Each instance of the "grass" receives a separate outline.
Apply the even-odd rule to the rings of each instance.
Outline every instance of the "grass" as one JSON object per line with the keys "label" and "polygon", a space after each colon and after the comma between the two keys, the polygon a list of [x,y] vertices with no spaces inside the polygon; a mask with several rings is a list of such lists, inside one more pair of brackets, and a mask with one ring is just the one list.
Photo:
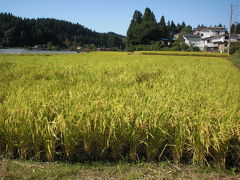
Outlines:
{"label": "grass", "polygon": [[232,55],[232,56],[228,58],[239,70],[240,68],[240,52],[238,52]]}
{"label": "grass", "polygon": [[185,165],[181,164],[176,166],[168,162],[160,163],[136,163],[132,164],[123,162],[113,163],[94,162],[90,163],[80,163],[72,164],[59,162],[49,163],[30,161],[14,160],[4,159],[0,161],[0,179],[68,179],[112,179],[124,180],[141,179],[157,179],[162,180],[167,179],[171,180],[176,179],[199,179],[203,180],[226,179],[240,179],[240,174],[235,174],[230,171],[224,171],[217,169],[211,168],[206,168],[190,165]]}
{"label": "grass", "polygon": [[219,53],[203,52],[189,52],[173,51],[137,51],[132,54],[141,55],[165,55],[182,56],[194,56],[211,57],[227,57],[231,56],[227,53]]}
{"label": "grass", "polygon": [[53,161],[58,160],[72,162],[80,162],[100,160],[108,161],[157,162],[169,160],[176,163],[186,163],[204,165],[209,165],[215,161],[221,169],[226,167],[239,169],[240,165],[240,72],[226,59],[214,57],[152,56],[130,56],[126,53],[89,53],[87,54],[61,55],[0,55],[0,154],[5,157],[46,161]]}

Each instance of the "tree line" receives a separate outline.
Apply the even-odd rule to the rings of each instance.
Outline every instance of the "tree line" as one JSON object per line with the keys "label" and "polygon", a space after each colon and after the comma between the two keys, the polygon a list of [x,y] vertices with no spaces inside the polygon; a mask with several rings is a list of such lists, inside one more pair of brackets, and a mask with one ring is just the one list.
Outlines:
{"label": "tree line", "polygon": [[165,18],[163,15],[158,23],[157,21],[154,14],[150,9],[151,8],[146,8],[144,14],[137,10],[135,11],[128,30],[127,33],[127,48],[130,50],[136,50],[140,47],[143,47],[143,49],[148,49],[149,45],[151,45],[150,49],[152,48],[156,50],[158,50],[163,47],[167,45],[160,42],[166,41],[170,41],[174,38],[174,34],[180,33],[183,31],[187,33],[191,33],[192,31],[192,27],[184,22],[180,24],[175,24],[173,20],[166,23]]}
{"label": "tree line", "polygon": [[240,23],[233,23],[231,27],[231,34],[240,34]]}
{"label": "tree line", "polygon": [[91,30],[77,23],[77,24],[61,20],[52,19],[48,18],[28,19],[14,16],[10,13],[0,13],[0,47],[19,47],[41,45],[48,45],[57,47],[62,48],[69,48],[79,46],[101,47],[110,48],[116,48],[125,47],[123,42],[124,36],[112,32],[106,33],[99,33]]}

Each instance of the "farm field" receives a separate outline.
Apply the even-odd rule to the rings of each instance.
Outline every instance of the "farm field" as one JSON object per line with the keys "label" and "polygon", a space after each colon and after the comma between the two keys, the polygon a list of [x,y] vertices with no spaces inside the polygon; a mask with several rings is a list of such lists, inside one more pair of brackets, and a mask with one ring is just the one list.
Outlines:
{"label": "farm field", "polygon": [[210,165],[213,161],[221,168],[229,167],[240,169],[240,71],[224,58],[216,57],[168,56],[133,55],[126,53],[111,53],[101,52],[95,53],[60,55],[50,55],[44,54],[40,55],[0,55],[0,155],[11,158],[29,159],[45,161],[66,160],[70,162],[98,161],[102,160],[115,161],[141,161],[156,162],[169,160],[175,163]]}

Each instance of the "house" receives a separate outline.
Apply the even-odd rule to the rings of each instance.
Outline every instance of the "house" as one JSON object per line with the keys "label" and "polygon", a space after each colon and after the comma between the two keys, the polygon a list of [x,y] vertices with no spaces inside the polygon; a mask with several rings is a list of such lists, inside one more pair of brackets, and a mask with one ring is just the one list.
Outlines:
{"label": "house", "polygon": [[215,51],[224,52],[227,46],[226,33],[226,28],[224,27],[199,27],[201,28],[196,28],[193,30],[193,34],[188,34],[184,35],[184,40],[187,45],[197,47],[202,51]]}
{"label": "house", "polygon": [[185,34],[183,37],[186,44],[189,46],[198,47],[202,52],[204,49],[204,42],[201,37],[201,36],[193,34]]}
{"label": "house", "polygon": [[240,42],[240,34],[231,34],[231,42]]}
{"label": "house", "polygon": [[205,38],[214,36],[225,35],[226,33],[226,28],[224,27],[199,27],[201,28],[196,28],[193,30],[193,34],[195,34],[201,36],[201,38]]}
{"label": "house", "polygon": [[205,49],[203,50],[210,51],[218,51],[222,53],[227,47],[228,43],[226,39],[225,40],[226,36],[225,34],[221,34],[221,35],[212,36],[204,38],[201,39],[204,41],[204,47]]}

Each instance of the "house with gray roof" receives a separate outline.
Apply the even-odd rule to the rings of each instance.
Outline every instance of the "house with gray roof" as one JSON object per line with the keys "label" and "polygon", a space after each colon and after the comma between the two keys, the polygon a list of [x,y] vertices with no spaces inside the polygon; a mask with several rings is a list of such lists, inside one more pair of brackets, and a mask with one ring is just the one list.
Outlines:
{"label": "house with gray roof", "polygon": [[199,27],[201,28],[196,28],[193,30],[193,34],[188,34],[184,35],[184,40],[187,45],[197,47],[202,51],[215,51],[224,52],[227,46],[226,35],[226,28],[224,27]]}

